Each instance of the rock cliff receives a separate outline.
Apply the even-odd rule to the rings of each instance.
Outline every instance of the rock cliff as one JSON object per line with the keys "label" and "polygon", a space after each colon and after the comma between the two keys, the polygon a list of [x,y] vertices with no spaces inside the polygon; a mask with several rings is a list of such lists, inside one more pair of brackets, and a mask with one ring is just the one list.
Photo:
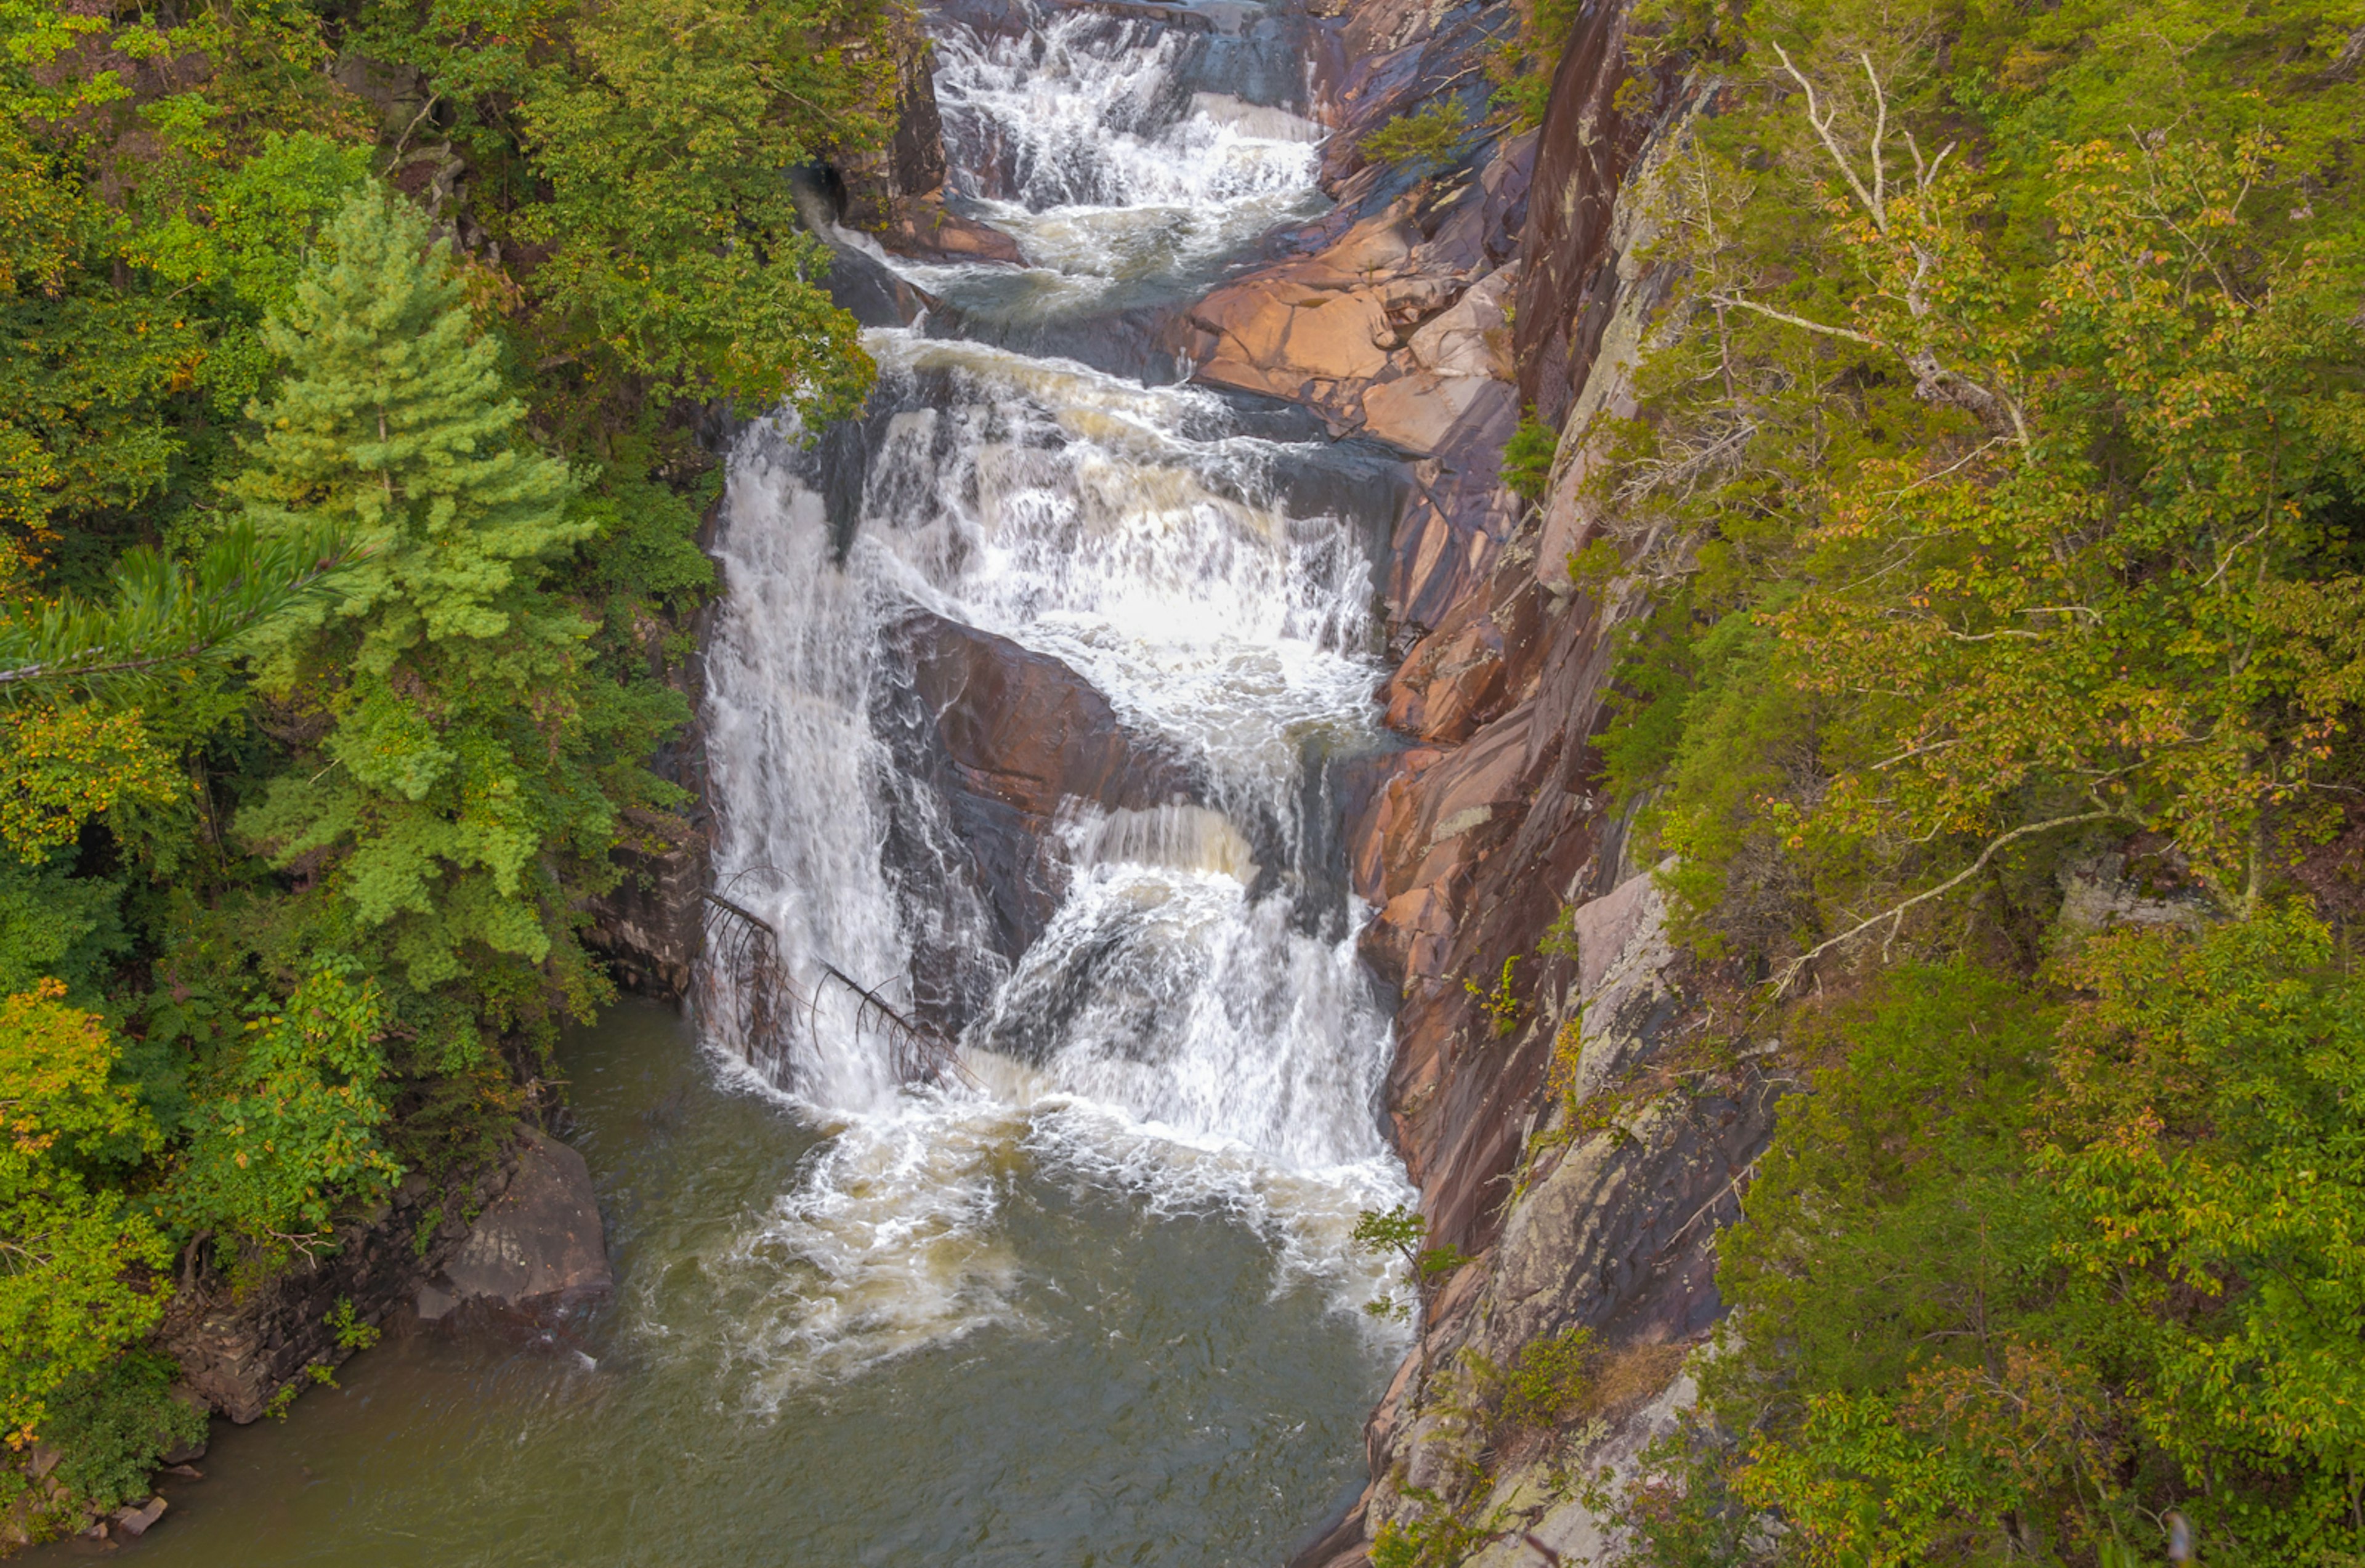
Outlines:
{"label": "rock cliff", "polygon": [[[1277,261],[1227,280],[1177,325],[1177,343],[1205,381],[1307,403],[1333,426],[1386,441],[1414,462],[1418,494],[1392,543],[1384,593],[1399,664],[1380,696],[1404,741],[1347,826],[1355,885],[1381,911],[1363,936],[1367,957],[1401,991],[1387,1112],[1435,1240],[1474,1256],[1432,1299],[1420,1348],[1407,1358],[1367,1430],[1373,1484],[1297,1562],[1352,1568],[1382,1525],[1450,1509],[1489,1566],[1580,1560],[1600,1534],[1564,1477],[1631,1460],[1683,1403],[1682,1354],[1717,1318],[1712,1240],[1770,1129],[1770,1097],[1743,1052],[1705,1052],[1700,981],[1665,936],[1664,906],[1596,779],[1620,624],[1637,605],[1622,587],[1582,592],[1568,561],[1599,536],[1636,550],[1595,498],[1607,420],[1632,415],[1634,364],[1663,320],[1671,280],[1646,259],[1661,167],[1714,91],[1698,73],[1636,77],[1628,65],[1624,0],[1593,0],[1561,50],[1546,118],[1532,132],[1482,136],[1455,167],[1416,180],[1362,164],[1356,145],[1384,120],[1473,75],[1509,12],[1369,0],[1326,22],[1332,64],[1318,68],[1337,209]],[[1586,1399],[1552,1432],[1503,1427],[1499,1377],[1530,1347],[1580,1327],[1590,1336]],[[1501,482],[1502,449],[1524,406],[1560,432],[1548,495],[1530,507]]]}

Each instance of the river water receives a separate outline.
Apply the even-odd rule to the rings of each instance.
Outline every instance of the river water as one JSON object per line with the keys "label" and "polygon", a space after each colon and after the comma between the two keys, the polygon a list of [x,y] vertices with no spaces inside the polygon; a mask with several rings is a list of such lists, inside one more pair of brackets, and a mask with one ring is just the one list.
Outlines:
{"label": "river water", "polygon": [[[561,1053],[619,1267],[618,1295],[565,1338],[526,1345],[398,1335],[275,1424],[226,1434],[141,1553],[165,1563],[1273,1564],[1361,1481],[1360,1423],[1403,1344],[1360,1308],[1391,1284],[1346,1238],[1357,1213],[1408,1195],[1378,1127],[1389,1020],[1352,947],[1363,912],[1345,888],[1330,781],[1338,764],[1377,748],[1373,567],[1389,502],[1384,467],[1270,410],[1172,383],[1178,367],[1124,349],[1124,325],[1204,286],[1258,233],[1320,210],[1301,54],[1256,6],[1224,4],[1203,30],[1077,13],[1002,38],[942,28],[936,67],[958,202],[1020,240],[1026,268],[891,265],[940,301],[938,319],[866,334],[882,374],[867,418],[813,442],[780,424],[750,430],[734,458],[719,549],[728,584],[707,663],[719,886],[766,925],[723,935],[765,944],[773,986],[760,998],[745,965],[712,964],[689,1024],[644,1003],[621,1006]],[[1182,786],[1161,801],[1067,808],[997,861],[914,735],[913,666],[896,654],[916,615],[1075,673]],[[958,1069],[913,1084],[891,1031],[836,976],[958,1042]],[[1065,334],[1097,364],[1023,353]]]}

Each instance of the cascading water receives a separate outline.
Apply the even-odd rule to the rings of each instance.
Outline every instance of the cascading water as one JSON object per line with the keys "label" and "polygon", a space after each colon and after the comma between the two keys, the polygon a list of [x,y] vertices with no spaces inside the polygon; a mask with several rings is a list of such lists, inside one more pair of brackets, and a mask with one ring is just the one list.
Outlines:
{"label": "cascading water", "polygon": [[[709,749],[721,822],[720,891],[757,917],[800,1004],[753,1013],[717,963],[692,1053],[678,1018],[631,1002],[563,1042],[558,1059],[618,1270],[618,1298],[527,1354],[480,1338],[398,1333],[275,1423],[217,1434],[202,1482],[172,1483],[172,1524],[134,1549],[181,1568],[856,1565],[986,1568],[1123,1562],[1171,1568],[1271,1568],[1361,1482],[1360,1424],[1395,1361],[1402,1329],[1352,1310],[1386,1286],[1345,1238],[1356,1213],[1407,1195],[1375,1124],[1389,1021],[1356,966],[1328,782],[1335,765],[1374,745],[1368,529],[1393,513],[1392,467],[1301,433],[1289,416],[975,341],[1030,314],[1094,343],[1146,299],[1179,300],[1276,216],[1317,211],[1301,62],[1253,6],[1214,0],[1171,25],[1072,13],[1013,36],[946,31],[937,67],[948,137],[971,199],[1027,248],[1029,268],[905,268],[971,336],[872,332],[882,377],[868,415],[804,445],[782,430],[753,431],[733,464],[722,550],[729,588],[709,658]],[[913,1090],[880,1019],[829,968],[913,1021],[958,1034],[965,1078]]]}
{"label": "cascading water", "polygon": [[[868,334],[881,378],[862,425],[808,446],[777,427],[752,431],[735,458],[720,549],[730,595],[709,655],[709,751],[720,818],[717,881],[770,926],[798,1007],[759,1014],[718,965],[703,1008],[708,1036],[839,1131],[745,1246],[750,1269],[794,1259],[803,1282],[762,1326],[766,1376],[789,1384],[992,1322],[1007,1302],[1008,1262],[991,1248],[995,1170],[1013,1147],[1084,1181],[1115,1181],[1153,1204],[1218,1205],[1271,1232],[1280,1266],[1320,1273],[1342,1305],[1370,1296],[1377,1276],[1344,1245],[1355,1213],[1402,1193],[1375,1115],[1389,1025],[1352,953],[1354,906],[1332,864],[1325,766],[1378,744],[1369,718],[1376,663],[1365,525],[1304,481],[1326,450],[1250,432],[1221,398],[902,329]],[[1194,84],[1193,34],[1077,12],[1015,37],[946,36],[936,78],[951,156],[981,210],[1016,234],[1055,299],[1075,305],[1129,271],[1178,274],[1314,201],[1312,128],[1284,106],[1256,106]],[[915,612],[1049,657],[1104,697],[1129,747],[1157,754],[1187,789],[1138,803],[1067,801],[1018,878],[1052,907],[1014,943],[1002,887],[893,716],[915,700],[896,638]],[[835,971],[959,1033],[968,1082],[918,1092],[898,1084],[890,1041]],[[903,268],[947,299],[1006,287],[1010,268]]]}
{"label": "cascading water", "polygon": [[[1135,306],[1172,300],[1203,285],[1242,247],[1276,225],[1319,213],[1325,204],[1315,182],[1322,129],[1306,115],[1305,51],[1278,31],[1279,18],[1243,5],[1223,14],[1233,30],[1185,28],[1179,21],[1205,17],[1178,6],[1176,23],[1125,18],[1084,9],[1061,12],[1019,31],[939,28],[936,79],[955,203],[1013,235],[1027,259],[1024,269],[891,263],[913,283],[954,304],[973,328],[1056,327]],[[870,249],[869,241],[841,233],[841,241]]]}
{"label": "cascading water", "polygon": [[[1206,266],[1265,229],[1309,207],[1320,127],[1283,104],[1253,104],[1223,88],[1249,85],[1222,79],[1242,63],[1182,28],[1076,11],[1014,35],[979,35],[954,28],[940,41],[937,87],[954,185],[983,215],[1017,236],[1031,263],[1076,278],[1070,299],[1148,272],[1181,274]],[[1257,84],[1299,91],[1304,84],[1282,78]]]}

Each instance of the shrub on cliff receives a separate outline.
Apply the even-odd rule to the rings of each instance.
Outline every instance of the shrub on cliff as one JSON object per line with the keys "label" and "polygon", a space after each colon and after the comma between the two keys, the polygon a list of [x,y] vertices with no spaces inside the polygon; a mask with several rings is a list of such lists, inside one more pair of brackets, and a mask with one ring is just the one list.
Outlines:
{"label": "shrub on cliff", "polygon": [[[2124,21],[2097,13],[2017,23],[1820,6],[1753,13],[1730,111],[1700,126],[1670,178],[1670,220],[1656,254],[1684,265],[1683,332],[1652,357],[1647,405],[1603,480],[1623,534],[1661,541],[1639,569],[1670,586],[1652,644],[1698,643],[1693,689],[1648,694],[1683,706],[1651,824],[1687,868],[1678,892],[1701,923],[1775,851],[1798,871],[1788,916],[1744,943],[1776,963],[1925,917],[1955,889],[2005,895],[1993,872],[2098,834],[2155,834],[2221,902],[2252,899],[2285,845],[2336,832],[2365,676],[2352,633],[2365,608],[2350,533],[2365,457],[2354,196],[2334,148],[2341,80],[2313,11],[2284,6],[2232,27],[2186,5],[2170,20],[2195,40],[2170,127],[2151,53]],[[1723,722],[1783,693],[1778,719]]]}
{"label": "shrub on cliff", "polygon": [[1557,433],[1538,418],[1532,405],[1523,409],[1519,422],[1505,446],[1502,469],[1503,482],[1517,495],[1530,502],[1541,501],[1547,490],[1557,449]]}
{"label": "shrub on cliff", "polygon": [[2354,1244],[2365,1206],[2365,993],[2319,921],[2285,908],[2199,935],[2156,929],[2102,936],[2036,989],[1963,966],[1898,970],[1864,1002],[1798,1022],[1818,1063],[1751,1186],[1744,1220],[1721,1237],[1719,1284],[1743,1330],[1704,1371],[1706,1402],[1735,1442],[1691,1450],[1676,1462],[1682,1484],[1632,1500],[1651,1562],[1691,1562],[1678,1542],[1716,1539],[1708,1515],[1732,1506],[1770,1511],[1788,1526],[1772,1559],[1784,1562],[1979,1561],[2036,1551],[2077,1560],[2124,1549],[2151,1561],[2168,1509],[2189,1516],[2214,1562],[2332,1562],[2365,1546],[2355,1515],[2365,1450],[2365,1277]]}
{"label": "shrub on cliff", "polygon": [[1396,116],[1362,140],[1358,148],[1367,159],[1391,169],[1424,175],[1451,165],[1471,131],[1467,111],[1459,98],[1440,98],[1415,111]]}
{"label": "shrub on cliff", "polygon": [[187,1121],[187,1148],[165,1190],[166,1200],[185,1230],[214,1230],[273,1268],[297,1250],[311,1257],[326,1243],[336,1207],[381,1198],[403,1173],[381,1145],[379,1134],[390,1115],[379,1086],[388,1066],[381,1045],[386,1008],[375,986],[353,974],[358,966],[345,960],[318,965],[280,1009],[250,1023],[246,1037],[197,1084],[196,1103]]}

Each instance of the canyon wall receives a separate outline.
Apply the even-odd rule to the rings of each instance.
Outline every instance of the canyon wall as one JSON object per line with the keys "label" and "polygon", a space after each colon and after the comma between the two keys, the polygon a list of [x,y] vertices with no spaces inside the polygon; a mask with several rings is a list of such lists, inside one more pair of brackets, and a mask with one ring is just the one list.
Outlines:
{"label": "canyon wall", "polygon": [[[1433,1295],[1422,1333],[1366,1431],[1373,1481],[1361,1501],[1298,1556],[1299,1568],[1353,1568],[1382,1525],[1451,1510],[1487,1565],[1575,1561],[1601,1546],[1601,1528],[1566,1480],[1633,1457],[1685,1401],[1682,1358],[1718,1317],[1712,1241],[1770,1130],[1770,1094],[1740,1054],[1696,1051],[1705,1018],[1686,959],[1667,943],[1661,899],[1595,778],[1620,629],[1640,598],[1623,584],[1588,594],[1572,580],[1570,556],[1616,529],[1592,485],[1611,420],[1633,415],[1633,368],[1665,317],[1671,279],[1647,254],[1664,162],[1713,97],[1714,84],[1678,66],[1637,79],[1628,69],[1623,0],[1588,5],[1561,53],[1546,117],[1534,131],[1483,137],[1456,167],[1417,179],[1361,163],[1356,143],[1388,118],[1477,73],[1490,37],[1516,22],[1508,7],[1437,8],[1371,0],[1328,22],[1335,45],[1319,73],[1338,207],[1296,253],[1228,281],[1189,314],[1184,347],[1203,380],[1309,403],[1334,427],[1389,442],[1416,464],[1417,498],[1395,534],[1384,587],[1397,666],[1380,695],[1405,745],[1367,779],[1347,836],[1357,889],[1381,911],[1362,938],[1368,958],[1401,992],[1387,1111],[1435,1242],[1472,1256]],[[1590,1334],[1587,1394],[1558,1431],[1506,1430],[1496,1418],[1501,1368],[1570,1328]],[[1502,450],[1524,407],[1560,432],[1549,493],[1530,506],[1501,482]]]}

